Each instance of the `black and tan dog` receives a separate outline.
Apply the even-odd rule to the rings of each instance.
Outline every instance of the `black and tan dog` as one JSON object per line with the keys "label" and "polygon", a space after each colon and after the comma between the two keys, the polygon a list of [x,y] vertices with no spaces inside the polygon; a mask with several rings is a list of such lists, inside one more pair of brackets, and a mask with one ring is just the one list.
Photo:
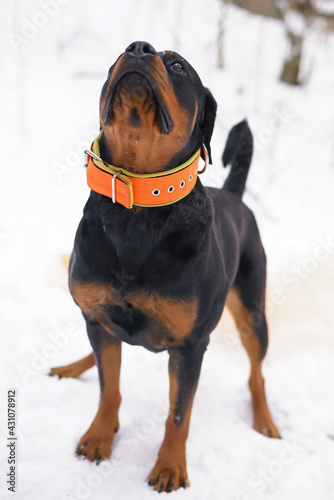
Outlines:
{"label": "black and tan dog", "polygon": [[78,444],[77,454],[97,462],[110,456],[114,434],[119,428],[118,413],[121,400],[119,389],[122,341],[157,352],[169,350],[170,406],[164,438],[157,461],[148,478],[157,491],[171,491],[189,485],[186,466],[186,443],[193,400],[210,334],[216,326],[226,305],[233,315],[251,364],[249,384],[252,396],[255,429],[266,436],[280,437],[267,406],[261,367],[268,343],[265,309],[266,259],[253,213],[241,202],[252,154],[252,136],[246,121],[235,126],[230,133],[223,156],[224,165],[231,164],[231,171],[222,189],[205,188],[197,178],[199,154],[206,148],[210,161],[210,143],[216,112],[216,102],[188,62],[172,51],[158,52],[147,42],[135,42],[128,47],[111,68],[101,94],[100,107],[101,132],[89,155],[88,171],[89,185],[93,187],[77,232],[69,269],[70,291],[83,313],[94,354],[72,365],[53,369],[50,374],[62,377],[77,376],[97,362],[101,388],[100,404],[95,419]]}

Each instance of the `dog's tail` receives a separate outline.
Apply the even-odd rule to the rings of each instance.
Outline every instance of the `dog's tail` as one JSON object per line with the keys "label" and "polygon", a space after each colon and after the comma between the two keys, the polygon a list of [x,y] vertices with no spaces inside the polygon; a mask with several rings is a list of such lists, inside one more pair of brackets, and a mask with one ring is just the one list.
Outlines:
{"label": "dog's tail", "polygon": [[244,191],[253,153],[253,137],[246,119],[231,128],[222,157],[224,168],[231,163],[231,170],[224,184],[223,188],[235,194],[240,200]]}

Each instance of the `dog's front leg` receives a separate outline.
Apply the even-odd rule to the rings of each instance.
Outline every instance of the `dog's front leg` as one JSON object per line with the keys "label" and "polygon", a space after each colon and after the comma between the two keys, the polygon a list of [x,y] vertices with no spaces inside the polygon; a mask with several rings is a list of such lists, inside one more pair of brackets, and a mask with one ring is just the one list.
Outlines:
{"label": "dog's front leg", "polygon": [[181,349],[174,349],[169,351],[170,356],[169,361],[170,395],[170,409],[166,424],[165,436],[159,452],[157,461],[148,478],[149,483],[155,490],[160,492],[165,491],[170,492],[179,488],[189,486],[186,464],[186,444],[193,401],[196,390],[202,362],[203,356],[209,341],[206,339],[195,346],[188,346]]}
{"label": "dog's front leg", "polygon": [[111,447],[115,434],[119,427],[118,412],[121,400],[119,386],[121,359],[121,341],[113,337],[108,333],[98,324],[87,321],[87,332],[94,351],[95,358],[99,373],[100,385],[101,390],[98,411],[89,429],[81,439],[77,447],[77,454],[85,456],[88,460],[100,462],[101,460],[109,457],[111,452]]}

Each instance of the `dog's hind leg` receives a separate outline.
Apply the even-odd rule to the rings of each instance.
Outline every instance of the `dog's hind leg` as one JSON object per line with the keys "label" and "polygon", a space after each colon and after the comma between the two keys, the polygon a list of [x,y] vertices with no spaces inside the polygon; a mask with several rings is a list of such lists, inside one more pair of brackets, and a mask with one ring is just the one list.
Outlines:
{"label": "dog's hind leg", "polygon": [[242,343],[246,350],[250,360],[250,372],[249,385],[252,397],[254,420],[253,428],[266,436],[280,438],[279,432],[274,424],[267,404],[261,366],[261,362],[265,356],[268,344],[268,332],[265,311],[266,261],[262,246],[255,227],[253,236],[248,243],[247,251],[242,254],[237,276],[227,298],[226,305],[233,317],[240,335]]}
{"label": "dog's hind leg", "polygon": [[[250,372],[249,385],[252,397],[253,411],[254,418],[253,427],[255,430],[267,436],[272,437],[280,438],[279,432],[274,424],[267,404],[264,385],[264,380],[261,368],[261,362],[265,353],[263,342],[266,338],[267,334],[267,327],[264,314],[260,315],[259,311],[249,311],[244,305],[237,290],[234,286],[229,292],[226,304],[234,319],[241,338],[242,343],[246,350],[250,360]],[[257,334],[261,328],[261,335]],[[262,321],[261,326],[257,323]]]}
{"label": "dog's hind leg", "polygon": [[52,368],[49,373],[50,376],[57,376],[60,378],[78,378],[81,374],[95,365],[95,360],[93,352],[81,360],[80,360],[71,364],[58,367]]}

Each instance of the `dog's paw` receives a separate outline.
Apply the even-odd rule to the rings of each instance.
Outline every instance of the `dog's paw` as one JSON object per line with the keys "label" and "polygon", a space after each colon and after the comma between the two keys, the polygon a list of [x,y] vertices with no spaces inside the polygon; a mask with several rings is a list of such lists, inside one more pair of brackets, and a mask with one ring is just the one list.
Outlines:
{"label": "dog's paw", "polygon": [[91,427],[81,439],[78,444],[76,451],[76,455],[80,457],[86,458],[90,461],[96,461],[98,465],[102,460],[109,458],[111,454],[111,448],[115,433],[118,431],[119,425],[118,420],[107,428],[112,429],[112,433],[104,431],[93,423]]}
{"label": "dog's paw", "polygon": [[281,435],[276,427],[273,422],[256,422],[258,423],[254,423],[253,429],[260,433],[261,434],[267,437],[281,439]]}
{"label": "dog's paw", "polygon": [[81,373],[81,372],[77,370],[70,365],[66,366],[57,367],[50,369],[49,376],[57,376],[60,378],[58,379],[65,378],[77,378]]}
{"label": "dog's paw", "polygon": [[58,367],[52,368],[49,373],[50,376],[57,376],[60,378],[67,378],[71,377],[74,378],[78,378],[82,373],[91,368],[95,365],[95,358],[93,353],[92,353],[80,360],[71,364]]}
{"label": "dog's paw", "polygon": [[155,466],[147,479],[150,486],[154,486],[154,490],[160,492],[170,492],[178,489],[181,487],[185,488],[190,485],[187,474],[186,466],[172,466],[170,467],[162,465],[158,460]]}
{"label": "dog's paw", "polygon": [[90,461],[96,461],[98,465],[102,460],[109,458],[111,454],[112,439],[108,438],[102,438],[99,436],[90,435],[86,434],[87,435],[83,436],[78,445],[76,451],[76,455],[80,457],[86,458]]}

